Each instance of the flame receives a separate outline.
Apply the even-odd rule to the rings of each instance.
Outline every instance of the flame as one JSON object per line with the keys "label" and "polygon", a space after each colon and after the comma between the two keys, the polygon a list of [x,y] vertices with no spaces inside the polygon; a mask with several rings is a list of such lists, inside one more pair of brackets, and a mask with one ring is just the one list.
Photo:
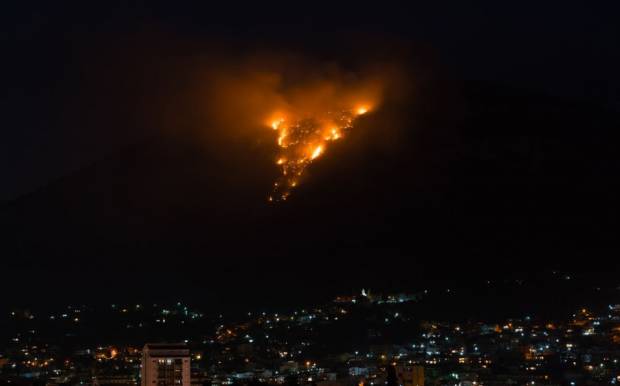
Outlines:
{"label": "flame", "polygon": [[331,127],[333,128],[329,129],[325,137],[325,140],[335,140],[340,138],[341,136],[339,129],[336,127]]}
{"label": "flame", "polygon": [[358,115],[362,115],[368,112],[368,108],[364,106],[361,106],[356,109],[356,114]]}
{"label": "flame", "polygon": [[323,146],[322,145],[318,145],[320,146],[317,146],[310,157],[311,161],[312,160],[318,157],[322,154],[323,150]]}
{"label": "flame", "polygon": [[277,119],[272,122],[271,125],[273,129],[274,130],[278,130],[278,127],[283,123],[284,119],[282,118],[278,119]]}
{"label": "flame", "polygon": [[281,168],[281,175],[274,183],[271,195],[268,197],[268,201],[285,201],[289,196],[292,189],[298,185],[300,179],[308,165],[325,153],[326,148],[329,142],[342,139],[353,126],[356,119],[370,110],[366,105],[336,112],[327,112],[323,114],[315,114],[299,116],[290,115],[285,119],[279,116],[270,121],[271,128],[277,132],[277,144],[279,148],[279,154],[275,163]]}

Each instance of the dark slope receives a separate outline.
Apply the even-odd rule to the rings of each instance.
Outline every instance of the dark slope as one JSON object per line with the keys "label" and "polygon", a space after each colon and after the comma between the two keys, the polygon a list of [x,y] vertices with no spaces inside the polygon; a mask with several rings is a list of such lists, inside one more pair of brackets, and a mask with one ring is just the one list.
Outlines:
{"label": "dark slope", "polygon": [[[89,272],[95,282],[110,277],[132,280],[148,271],[152,278],[179,276],[180,289],[193,283],[243,292],[252,287],[255,296],[268,296],[276,289],[302,287],[320,281],[319,294],[367,283],[383,287],[415,286],[428,280],[495,276],[507,272],[534,272],[565,264],[588,272],[613,274],[619,266],[607,259],[618,252],[616,237],[618,230],[618,114],[577,101],[563,100],[496,86],[476,83],[449,90],[431,86],[419,92],[418,100],[368,115],[348,140],[330,148],[326,157],[312,166],[307,179],[289,201],[275,206],[264,201],[274,175],[269,146],[235,142],[211,144],[216,150],[190,140],[160,136],[126,149],[1,208],[6,225],[1,248],[7,264],[22,271],[41,266],[64,281],[68,272]],[[379,130],[394,116],[408,128],[393,136]],[[134,285],[148,284],[146,277]]]}

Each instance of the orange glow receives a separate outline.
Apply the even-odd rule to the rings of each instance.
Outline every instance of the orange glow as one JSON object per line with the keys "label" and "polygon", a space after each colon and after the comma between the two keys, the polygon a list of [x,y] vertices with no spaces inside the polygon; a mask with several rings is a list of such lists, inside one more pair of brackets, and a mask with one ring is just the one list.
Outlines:
{"label": "orange glow", "polygon": [[268,127],[267,134],[272,133],[276,152],[272,160],[280,170],[280,174],[274,182],[268,200],[274,202],[286,200],[290,195],[293,189],[302,184],[308,167],[327,152],[331,155],[339,152],[328,152],[328,146],[333,142],[345,139],[353,128],[365,115],[379,107],[390,80],[384,73],[373,66],[358,73],[349,73],[330,66],[326,72],[318,72],[311,68],[298,74],[297,71],[290,72],[287,66],[278,71],[264,71],[259,66],[244,76],[234,76],[233,89],[227,95],[234,106],[241,104],[234,112],[224,104],[223,109],[230,114],[232,122],[242,118],[250,122],[253,127]]}
{"label": "orange glow", "polygon": [[279,118],[275,120],[271,123],[273,130],[278,130],[278,128],[284,121],[284,119],[283,118]]}
{"label": "orange glow", "polygon": [[324,146],[320,145],[316,147],[312,154],[310,158],[313,159],[317,158],[318,157],[322,154],[323,150],[323,147]]}
{"label": "orange glow", "polygon": [[336,140],[340,138],[342,136],[341,135],[338,128],[336,127],[332,127],[331,129],[327,130],[327,133],[325,137],[325,140]]}
{"label": "orange glow", "polygon": [[[191,78],[185,73],[179,91],[181,98],[174,98],[174,108],[161,109],[162,119],[149,114],[149,124],[158,124],[173,136],[191,134],[207,149],[228,165],[226,169],[239,174],[224,183],[249,184],[270,172],[264,165],[271,166],[271,183],[280,182],[265,188],[265,197],[274,203],[290,197],[290,192],[308,183],[309,165],[327,157],[349,157],[357,151],[346,144],[329,147],[333,141],[345,141],[362,122],[381,122],[381,129],[371,133],[365,130],[353,146],[390,145],[402,129],[397,122],[388,122],[374,115],[385,105],[409,97],[409,79],[412,75],[409,66],[401,68],[401,57],[374,53],[368,42],[364,41],[364,51],[369,55],[351,56],[343,67],[335,56],[326,60],[323,55],[305,55],[302,50],[282,51],[275,47],[237,52],[219,44],[208,45],[208,55],[199,55],[191,60],[182,59],[182,70],[192,69]],[[160,103],[159,93],[153,102]],[[256,166],[251,164],[250,159],[257,160]],[[319,145],[322,150],[313,155]]]}
{"label": "orange glow", "polygon": [[346,133],[351,130],[357,117],[370,111],[366,106],[336,111],[328,111],[324,113],[307,113],[297,116],[290,113],[285,114],[289,119],[278,118],[270,120],[270,125],[277,133],[277,144],[281,151],[275,163],[281,168],[281,177],[274,183],[272,193],[268,198],[269,202],[286,200],[290,194],[291,189],[297,186],[300,178],[308,165],[323,154],[328,143],[345,137]]}
{"label": "orange glow", "polygon": [[286,147],[285,140],[287,136],[287,131],[284,129],[280,131],[280,134],[278,138],[278,145],[281,147]]}

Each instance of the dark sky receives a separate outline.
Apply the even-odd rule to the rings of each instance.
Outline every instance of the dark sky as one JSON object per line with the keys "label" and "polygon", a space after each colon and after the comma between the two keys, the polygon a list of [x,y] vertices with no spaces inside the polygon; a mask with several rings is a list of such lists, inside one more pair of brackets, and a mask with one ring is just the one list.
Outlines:
{"label": "dark sky", "polygon": [[[617,253],[617,153],[620,76],[619,34],[615,10],[587,2],[556,2],[473,5],[467,4],[312,3],[289,5],[152,4],[112,6],[103,2],[99,5],[13,4],[2,12],[3,137],[0,143],[0,203],[5,236],[0,252],[13,278],[5,282],[5,291],[26,280],[31,290],[20,296],[28,300],[33,293],[50,290],[50,297],[105,285],[139,295],[171,273],[181,288],[240,295],[260,286],[265,297],[284,288],[307,295],[318,281],[325,292],[371,282],[380,287],[410,287],[440,277],[492,276],[562,267],[595,272],[619,268],[606,260]],[[275,207],[265,205],[263,194],[275,171],[264,161],[267,148],[237,139],[199,138],[183,127],[196,125],[200,104],[185,92],[199,79],[191,77],[197,65],[217,62],[222,53],[234,58],[268,50],[356,68],[373,59],[395,61],[409,74],[406,98],[392,100],[361,123],[357,134],[316,165],[291,202]],[[387,125],[398,127],[398,135],[386,140],[379,129]],[[178,126],[171,134],[163,117],[173,115]]]}
{"label": "dark sky", "polygon": [[[473,5],[456,2],[434,6],[424,3],[408,5],[388,4],[376,7],[347,3],[340,5],[326,4],[300,8],[275,4],[241,6],[209,5],[78,5],[68,6],[11,4],[3,13],[4,23],[3,100],[6,137],[1,144],[3,182],[0,191],[0,199],[13,199],[108,153],[120,144],[89,128],[77,129],[63,120],[62,106],[70,99],[91,98],[94,89],[104,87],[90,78],[101,74],[89,71],[95,62],[115,67],[150,65],[135,49],[146,43],[157,46],[157,40],[172,40],[196,43],[218,40],[245,42],[247,49],[264,42],[290,50],[320,53],[342,37],[390,37],[433,49],[440,62],[460,78],[492,80],[550,93],[591,99],[618,107],[619,74],[618,31],[614,9],[582,2],[564,2],[530,5],[522,3],[509,6],[498,4]],[[177,52],[162,52],[157,59],[164,60]],[[128,135],[125,143],[135,139]]]}

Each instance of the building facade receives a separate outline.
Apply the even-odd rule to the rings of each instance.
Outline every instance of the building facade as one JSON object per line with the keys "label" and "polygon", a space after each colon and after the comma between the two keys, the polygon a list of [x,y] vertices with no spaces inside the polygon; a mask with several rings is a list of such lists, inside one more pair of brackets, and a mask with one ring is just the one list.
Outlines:
{"label": "building facade", "polygon": [[183,344],[146,344],[143,350],[142,357],[141,380],[141,386],[191,386],[190,363],[190,352],[188,347]]}
{"label": "building facade", "polygon": [[424,386],[424,369],[422,366],[414,365],[400,365],[402,366],[397,366],[396,371],[399,386]]}

